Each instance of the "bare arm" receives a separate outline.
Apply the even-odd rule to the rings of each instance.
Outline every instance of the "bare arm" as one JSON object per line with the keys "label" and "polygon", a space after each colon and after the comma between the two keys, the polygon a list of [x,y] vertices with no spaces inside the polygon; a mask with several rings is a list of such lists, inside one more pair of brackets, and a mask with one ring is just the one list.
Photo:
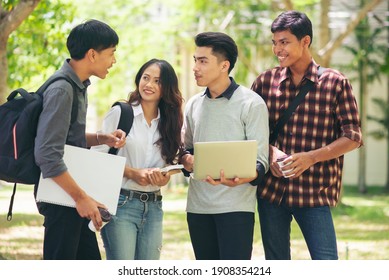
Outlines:
{"label": "bare arm", "polygon": [[[286,164],[292,161],[292,165],[291,163],[286,169],[293,168],[293,171],[289,172],[295,174],[290,178],[295,178],[299,176],[306,170],[316,163],[325,161],[333,159],[343,155],[359,147],[361,144],[346,137],[341,137],[328,145],[315,150],[293,154],[283,162]],[[275,159],[273,159],[271,164],[273,164]]]}
{"label": "bare arm", "polygon": [[126,133],[120,129],[118,129],[111,133],[86,133],[86,139],[88,148],[89,147],[98,145],[105,144],[111,147],[120,148],[124,146],[125,144]]}

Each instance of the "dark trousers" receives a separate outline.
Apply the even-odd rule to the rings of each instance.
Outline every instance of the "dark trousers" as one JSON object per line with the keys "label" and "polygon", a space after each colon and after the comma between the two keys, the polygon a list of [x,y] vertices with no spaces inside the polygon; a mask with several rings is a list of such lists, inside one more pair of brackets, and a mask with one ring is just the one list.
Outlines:
{"label": "dark trousers", "polygon": [[45,230],[44,234],[43,255],[43,259],[48,260],[100,260],[101,256],[97,241],[96,234],[89,229],[88,226],[89,220],[81,217],[79,215],[75,208],[62,206],[46,203],[37,203],[39,212],[44,216],[44,224]]}
{"label": "dark trousers", "polygon": [[197,260],[247,260],[251,259],[254,228],[254,213],[248,212],[230,212],[232,213],[212,214],[201,214],[187,213],[187,219],[190,236],[195,256]]}

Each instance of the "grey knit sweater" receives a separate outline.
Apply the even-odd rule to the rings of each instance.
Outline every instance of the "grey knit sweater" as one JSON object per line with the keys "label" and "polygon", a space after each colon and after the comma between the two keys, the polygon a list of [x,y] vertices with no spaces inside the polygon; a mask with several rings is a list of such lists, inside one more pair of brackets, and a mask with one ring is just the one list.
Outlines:
{"label": "grey knit sweater", "polygon": [[[215,99],[210,98],[202,92],[192,97],[188,102],[185,108],[184,143],[186,149],[192,149],[195,142],[216,141],[253,140],[257,140],[258,144],[257,160],[268,170],[268,139],[269,135],[268,122],[268,111],[263,99],[257,94],[244,86],[239,86],[234,92],[230,99],[224,97]],[[214,186],[202,181],[196,180],[190,177],[187,205],[187,212],[203,214],[214,214],[240,211],[249,212],[255,212],[256,198],[256,187],[248,183],[233,187],[229,187],[222,185]]]}

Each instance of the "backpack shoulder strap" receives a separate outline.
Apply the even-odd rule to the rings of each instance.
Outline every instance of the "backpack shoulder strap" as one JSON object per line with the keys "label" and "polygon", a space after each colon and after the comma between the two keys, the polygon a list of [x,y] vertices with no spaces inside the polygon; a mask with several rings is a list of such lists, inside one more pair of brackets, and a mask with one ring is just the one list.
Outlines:
{"label": "backpack shoulder strap", "polygon": [[[120,101],[113,103],[112,107],[119,105],[121,109],[121,113],[119,122],[117,128],[123,130],[127,136],[132,127],[134,118],[134,115],[132,106],[127,102],[118,102]],[[108,153],[111,154],[117,154],[118,149],[111,147]]]}
{"label": "backpack shoulder strap", "polygon": [[41,96],[43,96],[43,92],[46,90],[49,85],[59,80],[63,79],[70,83],[72,85],[73,91],[73,99],[71,115],[71,122],[69,123],[73,124],[76,121],[78,113],[78,106],[77,89],[75,84],[68,76],[55,74],[48,79],[48,80],[35,92]]}

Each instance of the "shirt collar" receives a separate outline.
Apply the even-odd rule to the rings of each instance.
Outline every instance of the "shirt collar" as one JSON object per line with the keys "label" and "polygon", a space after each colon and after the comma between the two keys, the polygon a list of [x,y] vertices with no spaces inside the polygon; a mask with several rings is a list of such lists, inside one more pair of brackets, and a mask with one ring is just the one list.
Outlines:
{"label": "shirt collar", "polygon": [[[304,72],[303,80],[306,79],[307,79],[315,83],[317,83],[318,79],[318,67],[319,65],[312,59],[305,73]],[[282,82],[287,79],[290,79],[291,77],[291,72],[289,68],[290,67],[286,67],[282,69],[280,76],[280,82]]]}
{"label": "shirt collar", "polygon": [[[139,105],[133,105],[134,117],[138,116],[139,115],[144,115],[143,110],[141,104],[137,104]],[[156,118],[157,119],[161,118],[160,117],[160,111],[158,107],[158,114]]]}
{"label": "shirt collar", "polygon": [[[239,86],[240,85],[236,83],[232,77],[229,77],[231,82],[228,88],[221,94],[216,98],[220,98],[224,97],[228,99],[229,100],[232,96],[235,91]],[[207,97],[211,98],[211,94],[210,93],[209,88],[206,88],[206,89],[203,95],[202,96],[206,95]]]}
{"label": "shirt collar", "polygon": [[318,81],[318,63],[317,65],[313,59],[312,60],[307,69],[304,75],[304,78],[309,80],[315,83],[319,82]]}
{"label": "shirt collar", "polygon": [[91,84],[90,79],[84,80],[86,81],[81,81],[79,77],[77,75],[74,70],[70,65],[69,63],[70,59],[66,59],[63,65],[61,70],[67,75],[82,89],[86,88]]}

